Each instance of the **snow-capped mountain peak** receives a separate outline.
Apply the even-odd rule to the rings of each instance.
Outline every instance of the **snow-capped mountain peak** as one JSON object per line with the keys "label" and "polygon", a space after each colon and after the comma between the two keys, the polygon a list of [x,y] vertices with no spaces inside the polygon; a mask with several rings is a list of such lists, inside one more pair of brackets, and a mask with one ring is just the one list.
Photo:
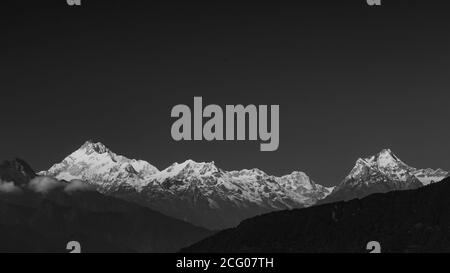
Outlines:
{"label": "snow-capped mountain peak", "polygon": [[285,185],[289,185],[290,187],[294,189],[299,189],[297,188],[302,187],[309,190],[312,190],[314,186],[312,181],[310,179],[304,172],[295,171],[291,173],[292,174],[282,176],[281,179]]}
{"label": "snow-capped mountain peak", "polygon": [[230,171],[229,173],[233,176],[238,177],[266,177],[270,176],[263,171],[257,168],[253,168],[251,169],[246,169]]}
{"label": "snow-capped mountain peak", "polygon": [[346,179],[356,179],[367,176],[374,172],[380,172],[390,176],[395,176],[399,179],[404,180],[406,179],[405,172],[415,169],[407,165],[402,161],[389,149],[384,149],[376,155],[370,157],[364,158],[359,158],[356,162],[354,167],[349,174]]}
{"label": "snow-capped mountain peak", "polygon": [[196,162],[193,160],[189,159],[181,163],[175,163],[163,170],[156,174],[153,178],[159,180],[159,181],[171,178],[178,178],[178,179],[189,176],[192,177],[202,177],[212,175],[220,171],[215,165],[215,161],[209,162]]}
{"label": "snow-capped mountain peak", "polygon": [[382,151],[375,155],[368,157],[364,158],[360,158],[357,160],[357,164],[363,164],[371,166],[384,167],[397,166],[400,164],[405,164],[389,149],[383,149]]}
{"label": "snow-capped mountain peak", "polygon": [[370,194],[378,192],[387,192],[393,190],[397,190],[414,189],[432,183],[438,182],[448,176],[448,172],[440,170],[424,169],[417,169],[408,165],[401,160],[389,149],[384,149],[376,155],[365,158],[359,158],[351,171],[345,178],[333,191],[328,198],[328,201],[347,200],[355,198],[361,198]]}
{"label": "snow-capped mountain peak", "polygon": [[383,149],[383,150],[374,157],[373,157],[378,168],[390,168],[390,169],[399,167],[401,165],[406,165],[389,149]]}
{"label": "snow-capped mountain peak", "polygon": [[103,143],[99,142],[94,142],[91,140],[87,140],[80,148],[80,149],[84,149],[86,152],[87,153],[91,154],[92,153],[99,153],[97,154],[109,153],[110,151]]}
{"label": "snow-capped mountain peak", "polygon": [[39,173],[45,175],[55,176],[57,179],[69,181],[76,179],[88,181],[101,181],[107,184],[114,184],[120,179],[126,179],[131,182],[135,183],[151,176],[158,172],[158,169],[146,161],[131,159],[115,154],[103,144],[98,142],[87,141],[78,149],[67,157],[60,163],[53,165],[48,171]]}

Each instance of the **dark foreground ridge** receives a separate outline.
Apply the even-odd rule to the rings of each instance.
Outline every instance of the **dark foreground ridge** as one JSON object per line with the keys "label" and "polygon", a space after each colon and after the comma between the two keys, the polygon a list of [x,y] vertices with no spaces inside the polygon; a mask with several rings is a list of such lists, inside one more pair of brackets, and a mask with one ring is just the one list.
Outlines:
{"label": "dark foreground ridge", "polygon": [[25,162],[16,160],[11,162],[5,162],[0,167],[0,252],[70,252],[66,248],[68,241],[78,241],[81,245],[81,252],[175,252],[211,234],[210,231],[164,215],[146,208],[115,198],[103,195],[81,183],[76,187],[68,187],[66,182],[59,181],[49,178],[37,177]]}
{"label": "dark foreground ridge", "polygon": [[182,252],[226,252],[231,253],[240,252],[366,252],[367,242],[374,241],[381,243],[381,252],[450,252],[450,177],[440,182],[414,190],[400,191],[374,194],[362,199],[355,199],[350,201],[328,204],[302,209],[298,209],[271,213],[243,221],[238,227],[220,232],[213,236],[182,250]]}

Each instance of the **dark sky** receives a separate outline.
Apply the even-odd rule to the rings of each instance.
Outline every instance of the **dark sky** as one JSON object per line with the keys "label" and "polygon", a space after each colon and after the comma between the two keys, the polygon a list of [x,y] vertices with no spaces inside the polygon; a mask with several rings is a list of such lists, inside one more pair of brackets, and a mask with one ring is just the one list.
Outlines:
{"label": "dark sky", "polygon": [[[183,5],[172,1],[161,4],[150,1],[108,1],[82,0],[81,7],[70,7],[61,1],[14,1],[2,3],[0,24],[1,38],[0,63],[0,159],[20,157],[26,160],[37,170],[46,169],[79,147],[88,139],[100,140],[117,153],[133,158],[145,159],[161,169],[176,161],[180,162],[190,158],[199,161],[215,161],[218,166],[228,170],[257,167],[277,176],[296,170],[303,170],[322,185],[335,185],[345,177],[358,157],[367,156],[389,147],[404,161],[415,167],[439,167],[450,170],[450,109],[450,5],[440,1],[382,1],[382,7],[369,7],[364,0],[340,1],[333,0],[274,2],[248,4],[226,1],[184,1]],[[280,148],[275,152],[259,152],[259,142],[174,142],[169,131],[174,120],[170,116],[171,107],[178,104],[193,105],[193,96],[203,96],[204,104],[280,104]]]}

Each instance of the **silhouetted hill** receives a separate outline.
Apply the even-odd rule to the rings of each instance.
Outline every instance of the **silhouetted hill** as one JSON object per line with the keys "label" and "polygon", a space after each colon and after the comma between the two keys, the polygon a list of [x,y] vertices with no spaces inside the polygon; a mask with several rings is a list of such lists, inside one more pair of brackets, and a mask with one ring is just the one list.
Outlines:
{"label": "silhouetted hill", "polygon": [[135,204],[101,194],[80,181],[68,183],[49,178],[37,177],[27,182],[27,176],[22,172],[24,164],[15,162],[5,162],[0,168],[2,177],[0,181],[0,252],[70,252],[65,248],[69,241],[80,241],[82,252],[175,252],[211,234],[210,231],[170,217]]}
{"label": "silhouetted hill", "polygon": [[382,194],[374,194],[364,198],[301,209],[271,213],[243,221],[238,227],[220,232],[183,250],[183,252],[367,252],[366,246],[369,241],[377,241],[381,244],[382,252],[450,252],[450,177],[440,182],[414,190],[394,191]]}

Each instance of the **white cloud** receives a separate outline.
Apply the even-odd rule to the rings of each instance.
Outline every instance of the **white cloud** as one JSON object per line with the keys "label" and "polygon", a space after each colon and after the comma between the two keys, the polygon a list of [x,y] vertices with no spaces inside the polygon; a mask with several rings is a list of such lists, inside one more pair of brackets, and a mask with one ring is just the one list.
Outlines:
{"label": "white cloud", "polygon": [[0,192],[5,193],[21,193],[22,191],[22,189],[14,184],[14,182],[9,182],[0,180]]}
{"label": "white cloud", "polygon": [[67,184],[65,183],[50,177],[44,176],[40,176],[42,177],[38,177],[34,178],[29,182],[28,187],[32,190],[39,193],[47,193],[52,190],[58,188],[62,188]]}
{"label": "white cloud", "polygon": [[75,179],[77,180],[72,180],[65,188],[64,190],[67,192],[82,191],[95,191],[95,187],[81,180],[79,180]]}
{"label": "white cloud", "polygon": [[[52,177],[46,176],[39,176],[32,179],[28,184],[28,189],[29,189],[37,193],[47,193],[53,190],[58,189],[64,190],[66,193],[70,193],[78,191],[94,191],[96,190],[95,186],[89,184],[84,181],[75,179],[68,183],[64,181],[58,180]],[[11,185],[7,186],[11,187]]]}

